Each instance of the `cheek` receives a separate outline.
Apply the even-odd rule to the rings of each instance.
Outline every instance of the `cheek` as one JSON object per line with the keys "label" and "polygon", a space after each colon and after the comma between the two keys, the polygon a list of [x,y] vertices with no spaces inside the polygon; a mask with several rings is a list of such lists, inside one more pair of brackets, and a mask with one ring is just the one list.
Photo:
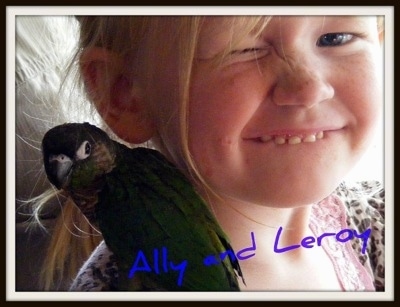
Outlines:
{"label": "cheek", "polygon": [[348,100],[348,107],[351,111],[355,119],[357,136],[361,140],[365,140],[366,144],[371,139],[377,125],[380,122],[383,111],[383,88],[382,83],[383,77],[378,66],[366,61],[363,63],[369,63],[369,65],[359,66],[364,68],[358,71],[356,75],[355,73],[349,81],[348,79],[348,84],[352,84],[354,86],[349,87],[348,92],[349,97]]}
{"label": "cheek", "polygon": [[205,177],[211,177],[215,175],[217,169],[221,173],[221,164],[228,160],[231,161],[238,158],[235,155],[235,150],[240,142],[243,129],[253,115],[257,108],[262,96],[259,92],[254,90],[254,88],[250,90],[248,79],[238,76],[234,78],[214,78],[209,74],[201,74],[210,77],[206,80],[201,78],[198,79],[194,78],[193,86],[191,90],[189,121],[189,147],[196,163]]}
{"label": "cheek", "polygon": [[222,138],[237,135],[253,115],[264,98],[265,85],[261,84],[259,74],[254,74],[247,72],[242,72],[229,77],[223,74],[204,72],[200,69],[193,79],[193,85],[191,89],[189,121],[191,126],[190,132],[203,138],[207,135]]}

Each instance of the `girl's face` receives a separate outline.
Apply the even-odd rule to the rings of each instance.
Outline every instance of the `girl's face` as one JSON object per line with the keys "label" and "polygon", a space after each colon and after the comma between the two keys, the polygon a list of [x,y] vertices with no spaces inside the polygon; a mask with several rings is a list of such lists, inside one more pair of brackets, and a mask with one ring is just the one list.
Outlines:
{"label": "girl's face", "polygon": [[240,202],[255,203],[273,207],[291,207],[309,204],[325,197],[335,188],[359,159],[368,145],[380,112],[382,100],[382,86],[381,53],[376,18],[356,16],[352,17],[273,17],[260,37],[247,36],[221,61],[216,66],[212,58],[228,45],[235,30],[225,22],[229,17],[207,17],[200,35],[191,88],[189,123],[189,147],[201,174],[213,189],[224,198]]}

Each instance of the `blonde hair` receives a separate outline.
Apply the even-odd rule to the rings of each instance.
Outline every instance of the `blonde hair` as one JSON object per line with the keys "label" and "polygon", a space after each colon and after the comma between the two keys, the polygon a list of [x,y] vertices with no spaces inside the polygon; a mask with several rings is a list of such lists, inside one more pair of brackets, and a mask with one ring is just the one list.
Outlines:
{"label": "blonde hair", "polygon": [[[154,144],[161,152],[168,153],[171,157],[180,158],[185,162],[183,169],[192,179],[205,188],[207,192],[213,193],[211,189],[203,179],[193,159],[189,149],[189,107],[189,91],[198,38],[203,22],[203,16],[134,16],[130,17],[114,16],[77,16],[80,26],[80,34],[79,49],[76,55],[76,61],[86,48],[95,47],[105,48],[121,56],[133,67],[141,67],[139,71],[132,72],[141,76],[144,88],[151,112],[162,118],[164,126],[160,124],[158,134],[154,139]],[[95,240],[87,240],[83,243],[75,245],[76,250],[71,254],[72,248],[64,249],[72,235],[68,228],[60,226],[54,233],[48,253],[44,277],[47,289],[59,274],[66,274],[72,278],[80,264],[74,260],[90,253],[101,237],[97,236]],[[241,16],[235,16],[227,20],[235,30],[240,29],[239,33],[235,32],[229,45],[214,58],[216,66],[221,59],[229,55],[229,51],[233,49],[240,39],[249,33],[256,35],[260,34],[271,19],[264,16],[245,17]],[[178,102],[178,109],[163,110],[157,106],[157,99],[155,87],[162,86],[159,80],[169,72],[164,67],[170,63],[176,67],[177,74],[169,77],[173,86],[159,88],[169,100]],[[181,143],[178,147],[178,152],[173,152],[170,146],[164,142],[164,132],[174,112],[177,112],[179,118],[180,138]],[[66,225],[72,225],[72,220],[90,234],[90,228],[82,214],[75,212],[75,206],[69,202],[64,208],[63,220]],[[68,257],[71,270],[66,270],[64,266]],[[79,257],[79,250],[84,251]]]}
{"label": "blonde hair", "polygon": [[[69,69],[68,73],[77,77],[76,89],[80,90],[84,83],[76,67],[81,54],[86,48],[95,47],[105,48],[117,54],[134,66],[143,67],[141,71],[135,71],[144,78],[145,93],[152,111],[161,118],[172,112],[178,112],[180,120],[181,151],[177,154],[186,162],[187,174],[197,181],[205,185],[194,163],[189,150],[188,141],[188,106],[191,71],[196,51],[198,35],[201,29],[203,17],[199,16],[188,17],[144,16],[127,17],[119,16],[79,16],[80,33],[78,49]],[[79,211],[71,199],[67,198],[63,203],[61,213],[57,219],[48,248],[41,273],[41,281],[43,290],[56,290],[62,286],[63,282],[73,279],[82,263],[90,254],[102,239],[101,234],[89,224],[85,217]],[[162,70],[163,66],[172,60],[177,68],[176,78],[173,86],[164,89],[165,95],[169,96],[171,101],[179,101],[179,109],[166,112],[157,107],[157,97],[152,95],[154,85],[159,84],[158,80],[159,76],[168,72]],[[257,27],[261,30],[265,17],[234,17],[231,24],[238,23],[243,26],[243,35],[252,31]],[[60,194],[52,190],[32,200],[34,204],[33,215],[37,223],[41,223],[40,212],[49,201]],[[169,146],[163,142],[163,130],[161,125],[159,133],[155,138],[154,144],[160,151],[168,152]],[[165,125],[169,125],[169,118],[164,118]],[[228,53],[220,53],[220,58]],[[165,29],[169,29],[167,38]],[[64,90],[72,90],[65,86]],[[141,65],[134,65],[140,61]],[[107,127],[102,127],[111,132]]]}
{"label": "blonde hair", "polygon": [[[109,16],[95,17],[90,16],[86,17],[77,17],[81,25],[81,34],[80,43],[81,51],[91,47],[100,47],[108,49],[126,59],[127,63],[136,69],[134,73],[140,76],[143,81],[144,92],[152,113],[158,118],[165,118],[159,128],[159,134],[154,139],[153,145],[163,152],[172,157],[178,157],[186,163],[181,169],[194,180],[200,182],[203,186],[207,187],[198,170],[189,151],[188,138],[189,124],[188,119],[189,115],[188,106],[192,68],[195,57],[198,37],[205,17],[199,16],[163,16],[159,17],[149,16],[123,17]],[[271,18],[263,16],[246,17],[236,16],[225,20],[236,30],[232,34],[231,43],[215,57],[213,62],[217,65],[244,36],[251,32],[255,35],[260,34]],[[171,148],[164,143],[163,132],[170,123],[171,115],[176,112],[178,113],[181,143],[179,148],[180,152],[170,152]],[[162,80],[169,71],[162,69],[170,62],[174,63],[177,72],[175,76],[168,76],[174,86],[165,87],[156,89],[157,85],[162,86]],[[161,90],[169,100],[178,102],[178,109],[167,110],[160,108],[157,93]],[[120,32],[122,35],[113,35]]]}

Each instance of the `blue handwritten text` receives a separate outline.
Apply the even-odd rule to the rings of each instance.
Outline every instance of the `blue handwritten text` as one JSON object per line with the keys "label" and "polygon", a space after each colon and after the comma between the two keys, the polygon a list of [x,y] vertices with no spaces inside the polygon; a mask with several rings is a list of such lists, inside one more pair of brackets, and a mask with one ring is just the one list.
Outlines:
{"label": "blue handwritten text", "polygon": [[317,237],[310,236],[303,238],[299,244],[292,245],[281,248],[278,247],[279,240],[283,229],[284,228],[280,227],[277,232],[274,245],[274,252],[279,253],[283,253],[300,247],[309,248],[313,248],[316,241],[317,246],[321,246],[323,238],[330,236],[334,236],[338,242],[344,243],[354,238],[354,237],[362,239],[363,243],[362,252],[364,255],[367,246],[367,242],[371,232],[371,229],[368,229],[362,233],[358,234],[355,230],[348,229],[344,229],[336,233],[324,233]]}

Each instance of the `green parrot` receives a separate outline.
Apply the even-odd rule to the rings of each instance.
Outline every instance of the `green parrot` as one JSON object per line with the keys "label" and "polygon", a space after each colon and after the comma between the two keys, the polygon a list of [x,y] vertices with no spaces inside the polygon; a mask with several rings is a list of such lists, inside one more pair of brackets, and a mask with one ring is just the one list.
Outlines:
{"label": "green parrot", "polygon": [[204,201],[184,174],[164,157],[159,151],[143,147],[131,148],[111,139],[104,130],[88,123],[67,123],[50,129],[44,136],[42,142],[43,162],[48,179],[57,189],[61,189],[71,197],[85,216],[100,229],[106,245],[115,254],[119,275],[119,290],[124,291],[239,291],[239,277],[244,281],[239,262],[226,235]]}

